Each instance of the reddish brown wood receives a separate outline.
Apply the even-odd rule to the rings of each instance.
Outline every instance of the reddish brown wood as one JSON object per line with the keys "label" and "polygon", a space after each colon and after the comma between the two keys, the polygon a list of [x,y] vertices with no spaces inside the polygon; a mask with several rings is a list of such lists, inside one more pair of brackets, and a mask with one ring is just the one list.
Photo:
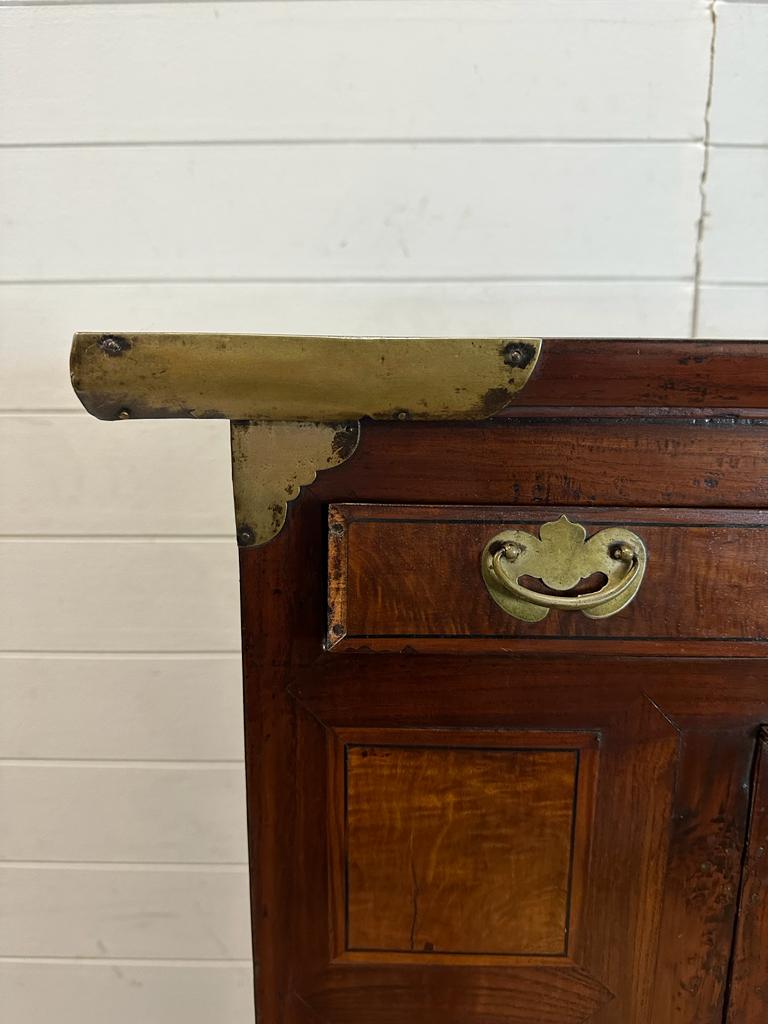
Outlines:
{"label": "reddish brown wood", "polygon": [[592,821],[596,737],[589,733],[442,732],[379,728],[335,733],[340,749],[333,782],[334,800],[341,803],[337,892],[346,891],[346,913],[338,919],[340,955],[363,962],[457,962],[494,965],[566,960],[580,922],[577,895],[583,885]]}
{"label": "reddish brown wood", "polygon": [[[514,652],[522,640],[533,650],[555,649],[566,640],[570,649],[594,653],[609,640],[616,651],[625,641],[651,641],[653,653],[678,653],[680,643],[691,653],[708,654],[714,641],[717,652],[740,656],[766,653],[768,613],[768,516],[761,512],[642,509],[623,510],[337,505],[330,507],[329,548],[332,566],[329,591],[329,646],[420,650],[425,639],[433,651],[446,641],[452,650],[471,650],[482,640],[484,651],[496,646]],[[521,529],[538,536],[539,523],[557,519],[563,511],[593,534],[608,524],[627,527],[642,537],[648,550],[648,567],[638,595],[630,605],[611,618],[594,620],[575,612],[553,610],[541,623],[527,623],[511,617],[490,598],[480,572],[480,556],[487,541],[506,528]]]}
{"label": "reddish brown wood", "polygon": [[748,840],[746,852],[743,885],[741,893],[727,1024],[755,1024],[768,1019],[768,727],[764,727],[760,734],[754,780]]}
{"label": "reddish brown wood", "polygon": [[645,506],[765,508],[768,504],[768,421],[754,425],[706,418],[695,422],[680,420],[596,421],[570,416],[560,420],[509,419],[475,424],[363,422],[360,445],[353,458],[332,472],[320,474],[313,490],[326,501],[374,501],[437,504],[497,504]]}
{"label": "reddish brown wood", "polygon": [[735,731],[697,731],[694,718],[682,736],[678,781],[672,819],[672,835],[654,995],[652,1019],[683,1024],[722,1024],[724,999],[729,966],[749,800],[749,780],[754,751],[754,728]]}
{"label": "reddish brown wood", "polygon": [[632,339],[545,339],[534,374],[520,396],[520,401],[531,406],[610,406],[631,407],[768,408],[768,365],[764,344],[752,341],[701,341]]}
{"label": "reddish brown wood", "polygon": [[[742,862],[755,863],[757,815],[746,851],[749,779],[759,724],[768,721],[768,678],[764,657],[735,657],[762,635],[766,598],[760,575],[768,482],[768,451],[761,424],[650,419],[541,419],[513,417],[487,425],[364,423],[360,450],[347,464],[323,474],[291,506],[286,528],[270,545],[241,553],[249,827],[258,1014],[265,1024],[722,1024]],[[349,598],[338,544],[327,535],[329,503],[476,505],[489,518],[498,504],[533,524],[570,505],[576,519],[601,523],[647,506],[641,532],[657,521],[648,572],[667,565],[667,587],[642,609],[643,590],[629,613],[636,632],[599,642],[576,628],[566,641],[513,639],[500,650],[481,640],[449,652],[351,653],[325,652],[329,581]],[[555,894],[515,907],[504,899],[521,890],[512,854],[507,872],[504,849],[533,856],[522,807],[528,799],[531,826],[551,829],[538,870],[553,894],[562,874],[564,764],[546,761],[566,736],[594,764],[593,784],[578,801],[573,848],[581,858],[570,878],[568,955],[540,956],[532,942],[551,941],[561,908]],[[660,347],[671,376],[645,386],[630,364],[608,366],[604,397],[626,406],[664,393],[677,405],[730,403],[748,409],[764,389],[757,350],[749,345],[747,373],[736,366],[734,393],[726,392],[727,354],[713,352],[709,363],[673,363],[691,354]],[[735,972],[729,1024],[758,1024],[752,1000],[763,973],[764,921],[748,911],[747,881]],[[465,575],[443,573],[444,543],[429,551],[439,584],[426,591],[426,617],[476,614],[487,596]],[[396,535],[359,541],[360,564],[392,565],[408,524],[399,521]],[[408,858],[412,837],[421,904],[411,948],[399,952],[414,878]],[[573,407],[587,401],[583,381],[545,361],[542,366]],[[713,593],[729,599],[720,621],[742,641],[706,640],[706,657],[675,657],[702,650],[702,627],[716,634]],[[693,641],[680,641],[682,583],[698,604]],[[402,750],[396,772],[379,776],[371,766],[372,751]],[[529,790],[506,792],[526,756]],[[478,951],[485,918],[497,946],[490,957]],[[345,931],[348,910],[370,951]],[[344,866],[349,857],[357,880],[348,895]],[[662,641],[647,640],[652,622],[666,630]],[[387,610],[402,617],[404,593]],[[356,611],[349,599],[344,625]]]}

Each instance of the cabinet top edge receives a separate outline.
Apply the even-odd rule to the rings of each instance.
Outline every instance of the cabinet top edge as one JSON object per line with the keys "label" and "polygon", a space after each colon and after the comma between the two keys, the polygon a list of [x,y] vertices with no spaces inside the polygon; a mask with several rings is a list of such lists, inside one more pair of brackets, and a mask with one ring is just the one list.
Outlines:
{"label": "cabinet top edge", "polygon": [[766,341],[729,339],[462,337],[378,337],[100,332],[75,334],[71,356],[72,385],[86,410],[100,419],[167,418],[221,418],[230,420],[341,423],[368,417],[395,420],[481,420],[513,412],[517,405],[527,409],[768,410],[768,346]]}

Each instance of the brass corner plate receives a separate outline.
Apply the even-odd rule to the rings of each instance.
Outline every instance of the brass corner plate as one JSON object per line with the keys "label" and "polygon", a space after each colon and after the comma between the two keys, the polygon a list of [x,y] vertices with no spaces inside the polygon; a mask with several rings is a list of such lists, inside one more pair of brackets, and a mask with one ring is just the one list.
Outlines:
{"label": "brass corner plate", "polygon": [[257,421],[347,422],[367,416],[384,419],[484,419],[501,411],[524,385],[535,367],[541,346],[541,339],[489,338],[462,339],[313,337],[292,335],[162,334],[79,333],[74,336],[71,358],[72,384],[87,411],[100,419],[186,417]]}
{"label": "brass corner plate", "polygon": [[280,532],[286,520],[288,503],[298,497],[301,487],[313,482],[318,471],[338,466],[353,454],[359,441],[359,422],[337,424],[313,423],[232,422],[231,428],[232,468],[237,539],[239,547],[251,547],[265,544]]}
{"label": "brass corner plate", "polygon": [[[543,620],[552,608],[567,611],[580,611],[589,618],[606,618],[619,612],[635,598],[643,579],[647,561],[646,547],[640,537],[623,527],[604,528],[587,540],[587,530],[564,515],[555,521],[544,523],[539,527],[539,537],[524,530],[505,530],[489,540],[481,555],[481,572],[490,596],[508,614],[522,621],[535,622]],[[597,572],[605,576],[606,582],[599,590],[590,593],[566,594]],[[543,593],[525,586],[520,581],[524,576],[540,580],[551,592]]]}
{"label": "brass corner plate", "polygon": [[70,362],[73,387],[86,410],[102,420],[173,417],[220,418],[232,420],[232,455],[238,542],[247,547],[267,543],[284,525],[288,502],[296,498],[302,486],[313,482],[317,471],[338,465],[350,456],[358,443],[360,418],[403,420],[483,420],[503,410],[526,383],[537,363],[542,343],[538,338],[369,338],[278,335],[80,333],[74,336]]}

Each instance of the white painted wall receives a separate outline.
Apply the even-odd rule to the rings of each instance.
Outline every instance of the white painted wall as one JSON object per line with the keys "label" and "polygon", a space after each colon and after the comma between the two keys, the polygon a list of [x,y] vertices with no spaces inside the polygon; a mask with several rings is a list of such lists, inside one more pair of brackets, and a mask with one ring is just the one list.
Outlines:
{"label": "white painted wall", "polygon": [[5,1024],[252,1024],[243,796],[236,559],[232,535],[226,423],[98,423],[81,413],[67,383],[68,340],[74,329],[614,335],[768,337],[768,4],[696,0],[256,0],[252,2],[0,3],[0,759],[0,999]]}

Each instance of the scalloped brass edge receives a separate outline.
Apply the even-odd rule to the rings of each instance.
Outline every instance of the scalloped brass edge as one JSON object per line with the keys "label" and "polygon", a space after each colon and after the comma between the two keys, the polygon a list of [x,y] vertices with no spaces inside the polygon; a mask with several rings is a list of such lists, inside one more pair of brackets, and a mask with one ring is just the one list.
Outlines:
{"label": "scalloped brass edge", "polygon": [[348,459],[358,444],[361,417],[396,420],[482,420],[502,411],[528,380],[538,360],[543,341],[532,338],[368,338],[277,335],[76,333],[73,340],[70,364],[72,386],[86,410],[102,420],[172,417],[230,419],[234,494],[238,543],[245,548],[267,543],[283,528],[289,504],[320,470],[331,468]]}
{"label": "scalloped brass edge", "polygon": [[237,539],[239,547],[253,547],[265,544],[280,532],[286,520],[288,503],[298,498],[302,486],[312,483],[318,471],[338,466],[353,454],[359,441],[360,425],[356,422],[334,424],[322,423],[231,422],[232,469]]}

